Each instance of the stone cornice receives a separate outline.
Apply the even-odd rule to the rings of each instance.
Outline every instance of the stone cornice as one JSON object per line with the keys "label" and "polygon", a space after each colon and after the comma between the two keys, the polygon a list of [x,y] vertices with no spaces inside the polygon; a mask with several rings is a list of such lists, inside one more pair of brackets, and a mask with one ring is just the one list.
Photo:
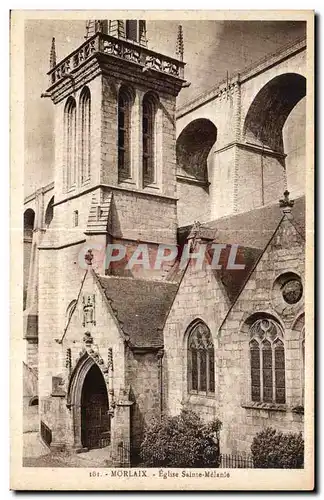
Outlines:
{"label": "stone cornice", "polygon": [[225,146],[214,151],[214,154],[219,153],[225,151],[234,147],[238,147],[238,148],[254,152],[261,155],[266,156],[274,157],[280,159],[285,159],[287,155],[283,153],[266,148],[255,144],[239,142],[234,141],[226,145]]}
{"label": "stone cornice", "polygon": [[144,197],[148,197],[159,198],[168,202],[176,202],[178,198],[162,194],[163,193],[154,193],[147,191],[137,190],[133,188],[129,188],[123,187],[117,185],[103,184],[97,184],[72,195],[69,195],[63,198],[56,202],[55,202],[53,206],[56,206],[89,193],[97,189],[104,189],[102,190],[108,189],[112,191],[120,191],[128,193],[136,194],[136,196]]}

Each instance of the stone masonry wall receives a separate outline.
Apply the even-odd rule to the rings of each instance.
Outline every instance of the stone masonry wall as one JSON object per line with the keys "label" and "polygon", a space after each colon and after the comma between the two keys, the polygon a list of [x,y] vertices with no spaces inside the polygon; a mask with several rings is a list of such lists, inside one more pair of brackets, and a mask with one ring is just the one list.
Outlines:
{"label": "stone masonry wall", "polygon": [[236,202],[237,212],[243,212],[265,205],[273,203],[273,200],[278,200],[282,194],[283,189],[286,185],[286,176],[283,160],[260,151],[254,151],[243,148],[237,148],[236,152],[237,156],[238,171],[237,176],[237,200]]}
{"label": "stone masonry wall", "polygon": [[203,398],[199,396],[188,394],[187,373],[187,337],[186,333],[189,326],[195,319],[199,318],[204,321],[209,328],[216,348],[218,341],[217,335],[218,329],[229,305],[223,286],[208,269],[196,270],[190,265],[182,281],[166,322],[164,330],[164,343],[165,355],[163,359],[166,409],[171,415],[179,414],[182,403],[188,403],[201,414],[208,419],[213,418],[218,413],[218,402],[216,398]]}
{"label": "stone masonry wall", "polygon": [[[302,357],[300,333],[294,327],[295,320],[303,313],[303,299],[293,308],[282,308],[273,286],[277,277],[286,272],[294,272],[299,275],[304,283],[304,247],[302,239],[288,220],[284,220],[270,245],[263,255],[256,268],[234,306],[229,313],[220,331],[219,338],[219,345],[216,356],[219,371],[216,380],[219,402],[219,416],[223,423],[221,438],[221,446],[222,452],[238,453],[245,452],[249,453],[253,436],[265,427],[271,426],[286,432],[292,431],[296,432],[303,431],[303,416],[292,412],[292,408],[302,404],[302,381],[301,377]],[[249,336],[248,329],[244,326],[248,317],[257,312],[269,314],[281,324],[284,332],[286,389],[286,409],[279,408],[273,409],[252,408],[250,401],[250,379]]]}
{"label": "stone masonry wall", "polygon": [[208,187],[201,186],[201,185],[183,181],[178,181],[177,186],[177,194],[178,198],[177,207],[178,226],[183,226],[191,224],[197,219],[201,222],[208,221],[210,217],[209,212],[210,209],[209,204],[209,192]]}
{"label": "stone masonry wall", "polygon": [[135,455],[138,455],[140,446],[144,436],[145,424],[150,422],[154,418],[159,418],[161,414],[161,397],[160,370],[158,358],[156,352],[148,353],[136,353],[128,350],[127,359],[126,377],[131,389],[131,397],[134,402],[131,408],[131,434],[132,450]]}
{"label": "stone masonry wall", "polygon": [[[180,285],[179,290],[166,322],[164,333],[165,356],[163,360],[164,370],[165,403],[168,412],[173,415],[179,413],[183,402],[188,404],[206,420],[217,417],[223,422],[221,434],[221,452],[226,453],[250,453],[250,446],[254,435],[266,426],[273,426],[286,432],[293,431],[303,431],[303,416],[291,411],[295,406],[302,405],[302,385],[303,381],[300,319],[304,309],[303,299],[297,304],[288,308],[280,300],[280,287],[274,286],[282,274],[295,272],[304,283],[304,241],[289,220],[285,219],[265,252],[233,307],[222,324],[229,307],[228,300],[221,285],[209,270],[195,272],[189,268]],[[272,409],[252,408],[250,398],[249,334],[245,321],[256,312],[272,315],[282,326],[284,332],[286,387],[286,406]],[[215,350],[215,398],[187,394],[187,355],[186,332],[193,319],[201,318],[208,326],[213,337]]]}
{"label": "stone masonry wall", "polygon": [[111,231],[114,237],[119,238],[130,239],[136,241],[163,243],[176,243],[176,203],[174,199],[151,195],[145,193],[122,190],[115,190],[113,203]]}

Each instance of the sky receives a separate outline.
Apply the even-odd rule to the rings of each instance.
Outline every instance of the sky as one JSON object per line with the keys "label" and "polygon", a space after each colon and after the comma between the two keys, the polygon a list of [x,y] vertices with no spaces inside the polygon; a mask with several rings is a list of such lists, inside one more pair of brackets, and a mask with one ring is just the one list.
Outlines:
{"label": "sky", "polygon": [[[305,22],[272,21],[147,21],[148,47],[152,50],[175,57],[177,32],[179,23],[183,26],[184,45],[185,79],[191,82],[190,87],[182,90],[177,100],[177,106],[181,106],[185,102],[214,87],[226,78],[227,70],[230,76],[236,74],[260,59],[275,52],[281,47],[305,35]],[[85,21],[49,20],[27,20],[25,26],[25,192],[26,196],[42,186],[47,184],[53,180],[54,162],[53,114],[54,106],[50,99],[43,99],[39,96],[48,86],[49,57],[52,37],[56,39],[57,63],[84,42],[85,28]]]}

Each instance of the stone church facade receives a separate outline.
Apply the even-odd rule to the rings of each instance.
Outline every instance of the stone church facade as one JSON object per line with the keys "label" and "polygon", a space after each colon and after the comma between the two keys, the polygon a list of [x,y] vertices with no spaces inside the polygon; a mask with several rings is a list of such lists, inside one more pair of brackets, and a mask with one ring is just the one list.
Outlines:
{"label": "stone church facade", "polygon": [[[305,40],[274,55],[268,65],[260,65],[177,111],[175,99],[186,83],[184,71],[182,30],[179,26],[175,59],[148,50],[144,21],[88,21],[85,41],[71,54],[57,64],[54,39],[50,56],[49,87],[43,97],[51,97],[55,111],[55,183],[40,189],[25,201],[24,234],[24,318],[26,399],[24,419],[28,422],[37,397],[39,434],[51,449],[83,451],[106,447],[111,463],[119,465],[121,447],[138,456],[146,423],[165,414],[178,414],[183,404],[189,405],[207,420],[217,416],[222,422],[221,451],[225,453],[248,453],[254,433],[269,425],[288,431],[303,431],[304,391],[304,301],[305,205],[300,170],[305,171],[304,157],[296,158],[298,173],[286,169],[281,130],[290,113],[306,93],[304,72]],[[208,250],[201,270],[190,263],[183,268],[177,258],[156,269],[138,265],[130,270],[121,265],[106,267],[103,254],[108,244],[125,246],[124,265],[140,243],[147,245],[150,262],[154,262],[160,245],[175,246],[181,251],[186,243],[194,254],[202,246]],[[211,268],[213,243],[222,244],[221,267]],[[239,267],[228,270],[229,251],[235,245]],[[224,119],[224,129],[209,118],[216,108]],[[289,198],[290,181],[294,187],[295,201]]]}

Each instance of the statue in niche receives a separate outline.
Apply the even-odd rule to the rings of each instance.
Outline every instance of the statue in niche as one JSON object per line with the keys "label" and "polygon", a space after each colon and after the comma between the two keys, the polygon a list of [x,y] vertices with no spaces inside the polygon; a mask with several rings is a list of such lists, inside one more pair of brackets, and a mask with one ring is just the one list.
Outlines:
{"label": "statue in niche", "polygon": [[83,297],[83,326],[87,326],[85,325],[90,324],[96,325],[95,316],[95,295],[88,295]]}

